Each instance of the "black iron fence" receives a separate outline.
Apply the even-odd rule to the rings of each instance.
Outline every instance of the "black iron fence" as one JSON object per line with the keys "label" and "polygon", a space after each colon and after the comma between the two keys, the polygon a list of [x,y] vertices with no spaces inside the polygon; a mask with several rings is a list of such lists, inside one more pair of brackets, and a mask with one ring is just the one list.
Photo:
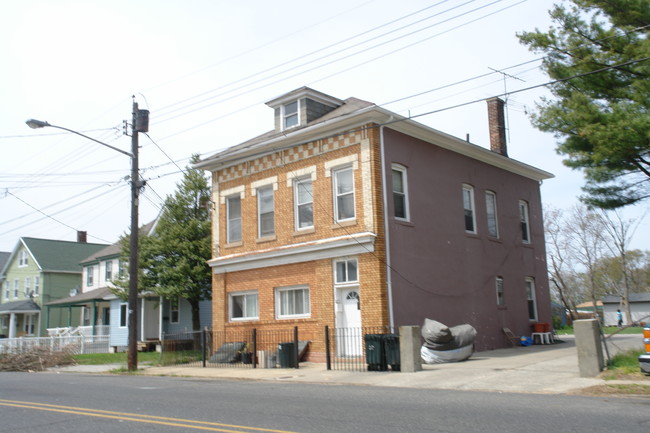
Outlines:
{"label": "black iron fence", "polygon": [[399,338],[390,327],[331,328],[325,326],[321,335],[299,335],[297,327],[281,330],[238,330],[216,331],[206,330],[163,335],[161,342],[161,364],[166,365],[181,365],[197,367],[228,368],[299,368],[299,363],[310,345],[324,348],[327,370],[375,371],[399,370]]}

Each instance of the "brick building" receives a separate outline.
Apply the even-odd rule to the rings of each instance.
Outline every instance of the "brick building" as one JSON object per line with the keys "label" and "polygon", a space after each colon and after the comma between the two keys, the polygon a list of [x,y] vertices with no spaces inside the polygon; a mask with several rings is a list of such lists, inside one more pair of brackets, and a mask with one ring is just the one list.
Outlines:
{"label": "brick building", "polygon": [[[303,86],[266,103],[274,110],[275,129],[207,158],[196,165],[212,172],[213,216],[213,258],[208,262],[213,270],[213,329],[217,331],[244,329],[286,329],[298,325],[302,339],[310,340],[310,359],[323,359],[323,326],[342,328],[420,325],[426,317],[451,325],[468,322],[478,329],[477,350],[501,347],[508,343],[501,330],[504,325],[519,333],[530,333],[530,322],[551,322],[539,184],[551,174],[508,158],[502,121],[502,102],[496,98],[489,102],[493,141],[489,150],[448,135],[356,98],[341,100]],[[338,354],[356,355],[345,350],[337,347]]]}

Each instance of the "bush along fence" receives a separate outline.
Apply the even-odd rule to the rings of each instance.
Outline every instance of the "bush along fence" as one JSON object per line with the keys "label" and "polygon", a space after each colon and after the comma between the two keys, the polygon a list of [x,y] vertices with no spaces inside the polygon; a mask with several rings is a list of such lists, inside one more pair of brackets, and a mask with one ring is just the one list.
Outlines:
{"label": "bush along fence", "polygon": [[64,352],[73,355],[79,354],[102,353],[109,353],[110,349],[109,344],[109,340],[110,336],[106,335],[89,336],[77,335],[68,335],[70,336],[47,337],[4,338],[0,340],[0,353],[8,353],[17,354],[24,353],[35,350],[43,350],[51,352]]}
{"label": "bush along fence", "polygon": [[206,329],[199,331],[163,335],[161,341],[161,365],[182,365],[190,367],[219,368],[297,368],[314,342],[325,348],[325,361],[328,370],[375,371],[399,370],[399,338],[390,327],[338,328],[330,328],[326,326],[320,335],[300,335],[297,327],[281,330],[242,330],[214,331]]}

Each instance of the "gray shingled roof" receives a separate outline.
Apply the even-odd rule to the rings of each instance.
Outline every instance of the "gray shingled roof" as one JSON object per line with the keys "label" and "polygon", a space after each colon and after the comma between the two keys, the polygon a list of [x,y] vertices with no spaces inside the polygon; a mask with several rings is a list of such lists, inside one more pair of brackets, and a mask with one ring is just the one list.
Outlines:
{"label": "gray shingled roof", "polygon": [[70,297],[65,298],[50,302],[46,304],[48,306],[61,305],[61,306],[87,303],[94,300],[103,300],[107,297],[111,297],[112,293],[111,289],[107,287],[103,287],[98,289],[86,292]]}
{"label": "gray shingled roof", "polygon": [[0,313],[4,313],[15,312],[13,313],[22,312],[36,312],[41,310],[39,306],[32,299],[27,299],[6,303],[0,304]]}
{"label": "gray shingled roof", "polygon": [[24,237],[20,238],[42,271],[75,272],[81,272],[81,261],[92,254],[108,246],[105,244],[98,244],[53,240]]}
{"label": "gray shingled roof", "polygon": [[3,271],[11,255],[11,252],[0,252],[0,273]]}

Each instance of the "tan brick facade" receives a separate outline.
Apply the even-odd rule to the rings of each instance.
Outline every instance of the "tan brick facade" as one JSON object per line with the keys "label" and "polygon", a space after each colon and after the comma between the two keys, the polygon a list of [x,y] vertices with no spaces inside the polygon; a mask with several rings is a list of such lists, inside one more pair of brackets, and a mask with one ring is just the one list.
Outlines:
{"label": "tan brick facade", "polygon": [[[386,326],[389,322],[382,212],[382,196],[378,131],[373,125],[369,127],[336,137],[307,143],[229,167],[213,173],[213,200],[215,204],[214,237],[213,251],[215,259],[253,256],[289,246],[364,233],[375,234],[374,251],[354,255],[358,259],[362,326]],[[301,340],[310,340],[310,360],[323,360],[325,348],[323,337],[325,325],[335,327],[335,298],[333,265],[335,258],[327,258],[280,265],[213,274],[213,329],[218,331],[256,328],[260,330],[290,329],[298,325]],[[337,224],[334,217],[332,171],[341,165],[353,167],[355,202],[355,219]],[[311,315],[307,318],[278,319],[276,308],[276,287],[302,286],[309,287]],[[310,176],[312,181],[314,229],[295,230],[293,179],[298,176]],[[275,235],[264,238],[258,238],[256,186],[273,184],[274,193]],[[231,320],[228,302],[230,294],[245,291],[257,291],[259,314],[258,320]],[[241,196],[242,241],[230,244],[226,244],[226,199],[231,193]]]}

